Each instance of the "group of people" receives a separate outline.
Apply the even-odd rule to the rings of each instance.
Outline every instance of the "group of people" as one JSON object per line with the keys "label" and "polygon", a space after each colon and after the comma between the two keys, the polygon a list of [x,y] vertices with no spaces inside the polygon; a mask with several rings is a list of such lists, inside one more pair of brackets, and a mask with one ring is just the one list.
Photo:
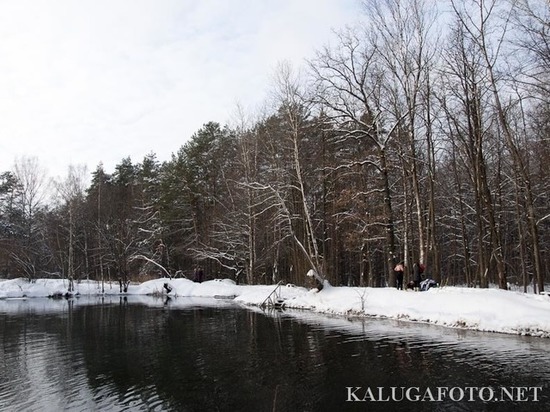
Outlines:
{"label": "group of people", "polygon": [[[417,261],[413,264],[412,271],[412,280],[407,284],[407,288],[418,290],[424,290],[434,285],[430,283],[423,287],[422,275],[425,270],[425,265]],[[404,275],[405,269],[404,262],[400,262],[395,266],[394,270],[396,277],[396,286],[398,290],[403,290],[403,285]]]}

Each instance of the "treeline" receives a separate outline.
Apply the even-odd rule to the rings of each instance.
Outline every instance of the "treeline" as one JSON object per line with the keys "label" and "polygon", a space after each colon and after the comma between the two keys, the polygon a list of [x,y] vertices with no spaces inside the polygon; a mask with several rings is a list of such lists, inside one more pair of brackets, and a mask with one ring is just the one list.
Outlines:
{"label": "treeline", "polygon": [[549,180],[550,92],[550,9],[546,0],[462,1],[381,0],[364,2],[365,17],[360,28],[341,30],[331,45],[319,50],[301,74],[283,64],[277,69],[271,112],[233,127],[212,122],[204,125],[167,161],[160,163],[152,153],[139,163],[124,158],[111,174],[98,165],[89,184],[82,169],[71,167],[66,180],[55,183],[58,203],[46,206],[39,196],[45,180],[35,159],[21,159],[14,170],[0,175],[0,273],[4,276],[61,276],[74,279],[120,279],[122,284],[152,276],[192,276],[193,268],[200,264],[208,277],[230,277],[242,283],[306,282],[305,274],[311,269],[334,284],[394,285],[394,264],[403,260],[409,271],[415,260],[427,264],[427,274],[443,284],[507,287],[510,283],[542,291],[549,267],[550,223]]}

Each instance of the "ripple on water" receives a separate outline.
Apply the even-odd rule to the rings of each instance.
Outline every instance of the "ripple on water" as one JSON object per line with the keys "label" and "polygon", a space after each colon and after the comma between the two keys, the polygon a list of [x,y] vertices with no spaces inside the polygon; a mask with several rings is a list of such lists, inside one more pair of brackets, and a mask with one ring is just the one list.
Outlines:
{"label": "ripple on water", "polygon": [[[264,318],[246,311],[235,313],[200,309],[196,311],[152,310],[140,306],[126,307],[117,304],[73,312],[74,325],[85,326],[71,329],[72,325],[48,315],[19,316],[16,320],[0,317],[0,323],[8,333],[3,335],[4,351],[0,353],[0,411],[48,412],[61,410],[78,411],[154,411],[196,409],[200,406],[210,410],[219,399],[233,403],[235,411],[256,396],[272,403],[275,392],[278,402],[289,410],[315,410],[315,406],[341,407],[342,385],[360,385],[364,382],[448,382],[482,385],[497,384],[504,375],[506,385],[523,386],[550,381],[550,346],[547,340],[532,340],[514,336],[445,329],[436,326],[377,320],[349,321],[345,319],[321,317],[308,313],[303,320],[289,311],[278,319]],[[216,389],[206,394],[204,388]],[[452,405],[458,411],[463,405]],[[239,397],[244,388],[247,395]],[[5,327],[13,322],[11,330]]]}

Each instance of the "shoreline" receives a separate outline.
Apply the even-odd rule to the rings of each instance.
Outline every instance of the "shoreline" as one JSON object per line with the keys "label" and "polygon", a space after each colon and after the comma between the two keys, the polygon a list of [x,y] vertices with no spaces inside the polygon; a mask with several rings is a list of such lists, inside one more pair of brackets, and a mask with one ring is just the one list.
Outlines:
{"label": "shoreline", "polygon": [[[128,285],[128,292],[120,292],[118,282],[104,282],[105,292],[101,293],[101,281],[74,281],[74,292],[68,292],[68,280],[52,279],[38,279],[31,283],[25,278],[0,280],[0,299],[15,299],[41,297],[107,296],[155,295],[176,298],[194,297],[231,300],[247,306],[261,307],[271,293],[277,288],[282,308],[306,310],[326,315],[360,318],[372,317],[430,324],[450,328],[538,337],[550,338],[550,295],[538,295],[495,289],[479,289],[447,286],[420,292],[383,288],[332,286],[328,284],[320,291],[289,285],[238,285],[230,279],[217,279],[198,283],[182,278],[175,279],[163,278]],[[165,284],[170,285],[171,291],[166,293]]]}

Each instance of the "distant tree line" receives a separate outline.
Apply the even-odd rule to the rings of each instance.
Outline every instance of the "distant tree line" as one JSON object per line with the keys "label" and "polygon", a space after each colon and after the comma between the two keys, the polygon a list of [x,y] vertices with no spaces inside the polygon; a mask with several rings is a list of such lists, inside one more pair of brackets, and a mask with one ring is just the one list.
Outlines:
{"label": "distant tree line", "polygon": [[270,111],[234,126],[206,123],[168,161],[158,162],[153,152],[138,163],[123,158],[111,174],[98,164],[90,181],[83,168],[71,167],[65,180],[55,183],[56,203],[43,201],[46,178],[35,159],[19,158],[14,169],[0,175],[0,275],[5,276],[60,276],[70,279],[120,280],[121,285],[155,276],[192,276],[193,267],[200,264],[208,277],[228,277],[243,283],[306,282],[305,274],[311,269],[334,284],[382,286],[394,285],[394,265],[403,260],[409,273],[414,261],[426,263],[426,273],[440,283],[506,287],[511,283],[544,291],[545,273],[549,272],[550,215],[548,159],[550,155],[550,5],[544,0],[454,0],[443,2],[416,0],[364,0],[365,14],[361,27],[339,31],[332,44],[318,51],[301,73],[282,63],[277,70]]}

